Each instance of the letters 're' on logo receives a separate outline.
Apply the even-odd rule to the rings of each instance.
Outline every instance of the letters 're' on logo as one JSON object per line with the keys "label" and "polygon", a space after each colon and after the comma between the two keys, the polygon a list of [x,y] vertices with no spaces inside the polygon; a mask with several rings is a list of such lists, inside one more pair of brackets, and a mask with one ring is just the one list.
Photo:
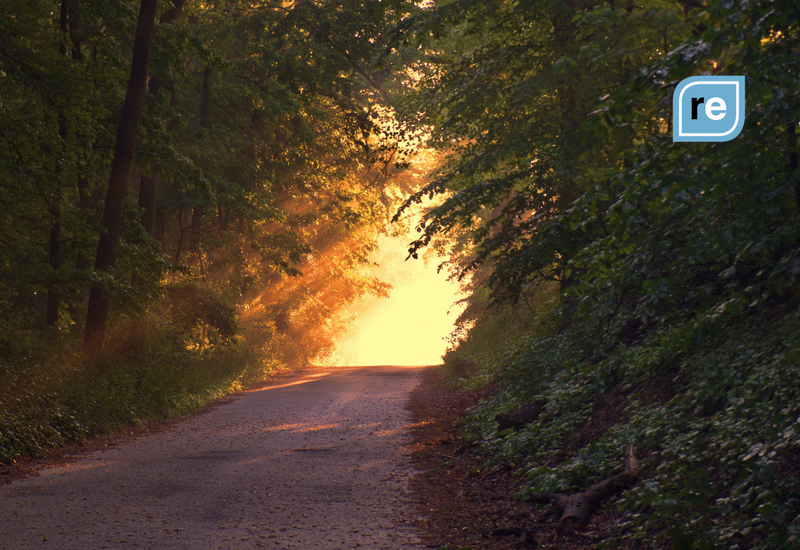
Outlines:
{"label": "letters 're' on logo", "polygon": [[745,76],[695,76],[681,81],[676,88],[673,97],[673,142],[719,142],[731,140],[738,136],[743,127],[745,110]]}

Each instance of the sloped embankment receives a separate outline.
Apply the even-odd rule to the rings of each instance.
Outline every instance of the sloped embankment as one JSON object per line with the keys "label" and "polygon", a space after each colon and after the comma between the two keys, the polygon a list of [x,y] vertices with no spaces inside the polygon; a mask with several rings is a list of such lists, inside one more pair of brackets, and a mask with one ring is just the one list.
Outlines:
{"label": "sloped embankment", "polygon": [[[620,345],[594,362],[577,352],[573,335],[552,323],[533,323],[505,337],[462,341],[460,348],[448,354],[445,374],[451,387],[476,387],[493,378],[492,390],[470,390],[465,394],[434,387],[426,400],[428,424],[419,429],[415,460],[428,470],[417,490],[426,497],[426,512],[437,523],[434,531],[449,547],[496,548],[504,533],[518,547],[518,534],[527,530],[541,547],[576,548],[598,545],[616,548],[795,548],[800,530],[800,335],[800,312],[787,305],[756,313],[700,318],[682,325],[649,332],[638,341]],[[640,462],[639,474],[594,504],[587,521],[564,521],[552,495],[583,493],[622,473],[627,448]],[[460,413],[466,417],[452,428]]]}

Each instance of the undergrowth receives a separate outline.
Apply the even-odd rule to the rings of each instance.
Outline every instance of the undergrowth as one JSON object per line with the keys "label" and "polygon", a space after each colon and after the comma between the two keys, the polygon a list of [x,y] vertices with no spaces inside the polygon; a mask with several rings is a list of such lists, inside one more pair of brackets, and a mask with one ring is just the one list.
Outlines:
{"label": "undergrowth", "polygon": [[70,441],[113,432],[123,426],[143,427],[150,422],[170,419],[192,411],[240,388],[255,359],[244,344],[211,350],[188,350],[182,338],[173,331],[155,328],[147,331],[141,340],[111,352],[88,367],[76,345],[67,349],[39,346],[34,356],[6,355],[0,367],[0,384],[4,389],[0,398],[0,462],[11,463],[21,456],[39,456]]}
{"label": "undergrowth", "polygon": [[[638,484],[605,506],[615,507],[621,517],[616,537],[602,542],[608,548],[618,547],[623,539],[638,548],[707,549],[797,549],[800,529],[800,311],[779,305],[752,313],[702,315],[680,325],[652,330],[638,342],[618,345],[603,358],[589,361],[578,331],[567,327],[554,307],[533,311],[523,306],[484,314],[445,357],[452,383],[465,387],[497,381],[500,391],[477,406],[464,421],[464,436],[478,444],[488,463],[511,462],[522,465],[519,471],[525,481],[515,498],[525,500],[531,492],[577,492],[621,469],[623,449],[632,444],[644,467]],[[547,402],[540,416],[519,431],[498,433],[494,415],[543,399]],[[554,289],[537,296],[537,303],[556,302]],[[473,367],[466,377],[461,365],[471,358]]]}
{"label": "undergrowth", "polygon": [[0,463],[12,463],[22,456],[40,456],[66,443],[113,432],[125,426],[142,427],[153,421],[162,421],[184,415],[245,386],[263,381],[286,365],[264,356],[263,341],[240,329],[234,308],[211,290],[186,284],[175,288],[182,294],[176,298],[168,291],[167,299],[146,311],[125,317],[113,330],[103,354],[92,358],[85,357],[79,337],[33,330],[25,331],[15,327],[0,327],[0,364]]}

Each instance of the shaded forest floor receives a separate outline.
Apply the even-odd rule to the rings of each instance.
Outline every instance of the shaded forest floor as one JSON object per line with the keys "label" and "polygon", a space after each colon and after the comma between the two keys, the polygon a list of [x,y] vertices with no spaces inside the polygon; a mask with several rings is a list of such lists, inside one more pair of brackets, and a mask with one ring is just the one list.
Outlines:
{"label": "shaded forest floor", "polygon": [[[411,394],[408,405],[414,424],[412,432],[411,455],[414,465],[419,471],[412,481],[413,500],[419,516],[425,519],[420,529],[428,547],[452,550],[497,550],[534,548],[567,550],[596,548],[605,539],[615,534],[618,521],[613,509],[600,509],[582,532],[578,532],[559,522],[558,515],[551,506],[537,506],[515,501],[512,496],[523,482],[514,463],[484,469],[484,458],[474,452],[474,447],[462,438],[458,422],[471,407],[498,390],[492,386],[473,391],[458,391],[446,389],[441,383],[444,379],[441,367],[431,367],[422,372],[421,382]],[[521,539],[521,532],[528,533]]]}

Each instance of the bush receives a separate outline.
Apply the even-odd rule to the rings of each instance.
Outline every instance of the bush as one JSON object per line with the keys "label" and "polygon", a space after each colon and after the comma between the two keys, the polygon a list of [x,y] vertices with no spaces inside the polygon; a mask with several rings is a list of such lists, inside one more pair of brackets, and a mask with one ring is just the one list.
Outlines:
{"label": "bush", "polygon": [[41,332],[8,331],[15,337],[0,343],[3,349],[0,375],[0,462],[10,462],[23,455],[40,455],[68,441],[111,432],[124,425],[143,426],[151,421],[168,419],[191,411],[241,387],[242,378],[253,378],[260,365],[251,345],[238,339],[236,309],[211,290],[191,282],[167,287],[165,299],[150,311],[127,317],[113,327],[103,355],[88,361],[83,357],[81,342],[53,334],[44,338]]}
{"label": "bush", "polygon": [[[624,448],[631,443],[643,461],[643,480],[615,502],[626,521],[620,535],[660,544],[669,540],[673,548],[794,548],[800,523],[800,365],[800,311],[777,306],[769,310],[725,317],[708,315],[674,327],[653,331],[635,345],[617,347],[604,360],[586,362],[587,351],[574,330],[561,330],[554,313],[545,313],[551,322],[531,323],[521,347],[519,334],[509,333],[506,339],[481,340],[483,355],[498,357],[501,392],[478,405],[464,422],[466,436],[478,442],[488,462],[520,462],[527,481],[516,496],[523,501],[530,492],[576,492],[616,472]],[[543,398],[547,403],[540,417],[515,433],[497,433],[494,415]],[[448,364],[479,345],[467,337],[460,352],[448,353]],[[497,317],[475,323],[474,333],[498,323]]]}

